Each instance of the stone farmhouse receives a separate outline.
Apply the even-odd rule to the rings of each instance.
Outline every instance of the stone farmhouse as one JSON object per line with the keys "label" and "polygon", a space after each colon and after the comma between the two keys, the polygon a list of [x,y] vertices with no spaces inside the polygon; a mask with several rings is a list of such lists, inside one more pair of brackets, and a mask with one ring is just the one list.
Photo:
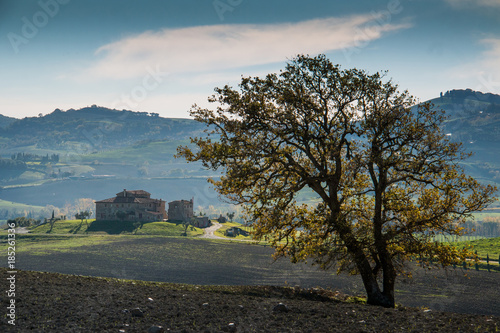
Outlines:
{"label": "stone farmhouse", "polygon": [[115,220],[130,221],[149,222],[167,220],[174,222],[191,222],[194,226],[202,228],[210,226],[212,222],[206,217],[195,217],[193,210],[194,199],[188,200],[177,200],[168,203],[168,215],[165,209],[165,201],[158,199],[151,199],[151,194],[142,190],[127,191],[125,188],[123,191],[116,194],[116,197],[98,201],[96,201],[96,220]]}
{"label": "stone farmhouse", "polygon": [[188,200],[178,200],[170,202],[168,208],[168,215],[169,221],[181,221],[183,222],[190,221],[194,227],[204,228],[210,226],[211,224],[210,220],[205,216],[194,216],[193,208],[194,204],[194,199]]}
{"label": "stone farmhouse", "polygon": [[190,200],[179,200],[173,201],[168,203],[168,219],[171,221],[180,221],[184,222],[187,221],[191,221],[194,216],[193,208],[194,198]]}
{"label": "stone farmhouse", "polygon": [[107,199],[100,201],[96,201],[96,220],[112,220],[135,221],[144,222],[161,221],[167,218],[167,215],[165,209],[165,201],[158,199],[152,199],[150,193],[142,190],[128,191],[125,188],[123,191],[116,194],[116,197]]}

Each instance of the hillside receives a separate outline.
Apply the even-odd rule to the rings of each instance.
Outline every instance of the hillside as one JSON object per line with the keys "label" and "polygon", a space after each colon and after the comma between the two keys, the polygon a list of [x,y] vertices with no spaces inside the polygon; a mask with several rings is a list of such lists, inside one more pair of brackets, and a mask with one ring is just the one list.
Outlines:
{"label": "hillside", "polygon": [[444,93],[441,97],[430,100],[437,107],[445,110],[449,118],[444,127],[446,132],[455,140],[470,144],[496,143],[500,142],[500,95],[488,94],[469,90],[454,90]]}
{"label": "hillside", "polygon": [[15,118],[4,116],[0,114],[0,129],[3,129],[8,126],[12,123],[16,121],[17,119]]}
{"label": "hillside", "polygon": [[483,182],[500,184],[500,95],[479,92],[469,89],[465,90],[452,90],[445,93],[441,93],[440,97],[430,100],[436,107],[445,110],[448,118],[444,125],[444,130],[452,141],[462,142],[467,150],[474,154],[471,158],[465,161],[464,165],[468,173]]}
{"label": "hillside", "polygon": [[37,149],[44,149],[70,151],[75,150],[75,142],[85,145],[88,152],[127,146],[143,140],[157,140],[186,138],[201,131],[205,126],[193,120],[164,118],[155,113],[112,110],[95,105],[77,110],[72,109],[65,111],[58,109],[44,116],[23,118],[12,122],[3,129],[0,135],[4,140],[0,148],[4,150],[11,151],[15,148],[34,145]]}

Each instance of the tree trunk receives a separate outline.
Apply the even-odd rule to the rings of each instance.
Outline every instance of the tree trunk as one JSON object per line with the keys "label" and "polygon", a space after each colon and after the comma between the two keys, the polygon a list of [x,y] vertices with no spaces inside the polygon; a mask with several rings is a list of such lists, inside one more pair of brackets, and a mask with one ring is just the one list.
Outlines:
{"label": "tree trunk", "polygon": [[373,273],[370,264],[365,258],[363,261],[357,265],[367,294],[367,303],[371,305],[382,306],[387,308],[391,308],[395,307],[394,296],[394,285],[395,277],[390,278],[384,273],[384,289],[382,292],[375,275]]}
{"label": "tree trunk", "polygon": [[385,248],[384,254],[381,259],[382,264],[383,276],[383,294],[389,301],[392,304],[391,307],[395,307],[394,296],[394,292],[395,282],[397,275],[396,271],[392,262],[392,259]]}
{"label": "tree trunk", "polygon": [[378,290],[370,293],[369,294],[367,290],[367,303],[371,305],[382,306],[386,308],[394,308],[395,306],[393,294],[392,297],[390,295],[386,295],[385,292],[380,292],[380,290]]}

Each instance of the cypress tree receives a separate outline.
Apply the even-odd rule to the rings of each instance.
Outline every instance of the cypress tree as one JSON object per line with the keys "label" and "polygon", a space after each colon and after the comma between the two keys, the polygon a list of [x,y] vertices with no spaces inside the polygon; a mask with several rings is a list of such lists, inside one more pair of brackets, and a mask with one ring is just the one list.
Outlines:
{"label": "cypress tree", "polygon": [[476,256],[475,261],[476,259],[475,267],[476,271],[479,271],[479,267],[477,255],[477,249],[475,252],[475,258]]}

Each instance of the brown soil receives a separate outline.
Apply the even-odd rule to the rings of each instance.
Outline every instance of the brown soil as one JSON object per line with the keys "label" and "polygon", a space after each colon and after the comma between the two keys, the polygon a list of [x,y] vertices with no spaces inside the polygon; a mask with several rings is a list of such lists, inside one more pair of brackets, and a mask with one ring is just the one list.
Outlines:
{"label": "brown soil", "polygon": [[[18,271],[15,275],[15,307],[16,315],[15,326],[8,324],[6,316],[2,315],[0,332],[147,332],[153,326],[162,326],[164,332],[402,332],[497,332],[500,328],[500,317],[439,312],[418,308],[400,307],[388,309],[355,303],[353,299],[339,293],[320,289],[305,289],[281,287],[245,286],[201,286],[133,281],[25,271]],[[10,300],[6,293],[2,293],[1,302],[5,313]],[[273,310],[280,303],[284,303],[287,311],[282,312]],[[2,282],[7,280],[7,269],[0,268]]]}

